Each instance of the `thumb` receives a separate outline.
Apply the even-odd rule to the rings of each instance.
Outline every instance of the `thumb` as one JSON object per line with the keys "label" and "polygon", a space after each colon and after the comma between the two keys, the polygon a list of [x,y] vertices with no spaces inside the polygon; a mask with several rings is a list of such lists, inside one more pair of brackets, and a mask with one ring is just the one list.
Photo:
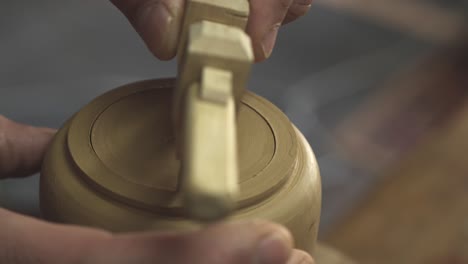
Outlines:
{"label": "thumb", "polygon": [[158,58],[162,60],[168,60],[173,58],[176,54],[176,50],[178,41],[179,33],[181,27],[185,1],[183,0],[111,0],[112,3],[125,15],[144,41],[152,53]]}
{"label": "thumb", "polygon": [[0,116],[0,178],[17,177],[21,177],[31,175],[39,170],[46,150],[55,133],[55,130],[47,128],[41,128],[20,124],[12,121],[1,115]]}
{"label": "thumb", "polygon": [[90,263],[146,263],[145,260],[154,260],[154,263],[167,263],[180,264],[184,263],[199,264],[216,264],[220,263],[227,264],[286,264],[292,252],[293,243],[291,235],[285,228],[272,223],[261,221],[251,221],[236,223],[216,224],[205,229],[187,234],[161,233],[144,235],[138,234],[129,234],[118,237],[106,250],[100,249]]}

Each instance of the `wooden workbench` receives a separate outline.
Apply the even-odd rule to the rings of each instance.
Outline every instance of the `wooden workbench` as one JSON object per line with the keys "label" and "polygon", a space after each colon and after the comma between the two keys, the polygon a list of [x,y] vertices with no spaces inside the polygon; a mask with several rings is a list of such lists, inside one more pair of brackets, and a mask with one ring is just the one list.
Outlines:
{"label": "wooden workbench", "polygon": [[[468,74],[466,64],[468,49],[457,50],[449,57],[446,52],[425,64],[400,86],[402,93],[398,94],[393,93],[393,101],[376,100],[380,105],[403,109],[400,102],[407,101],[411,89],[420,109],[411,108],[404,117],[408,119],[418,113],[412,123],[407,121],[406,126],[398,127],[395,122],[381,121],[391,125],[388,129],[394,132],[410,127],[425,117],[437,118],[431,127],[427,126],[425,136],[406,156],[385,170],[383,180],[355,211],[350,214],[326,236],[325,241],[346,253],[361,264],[468,264],[468,97],[466,93]],[[377,105],[368,111],[380,109]]]}

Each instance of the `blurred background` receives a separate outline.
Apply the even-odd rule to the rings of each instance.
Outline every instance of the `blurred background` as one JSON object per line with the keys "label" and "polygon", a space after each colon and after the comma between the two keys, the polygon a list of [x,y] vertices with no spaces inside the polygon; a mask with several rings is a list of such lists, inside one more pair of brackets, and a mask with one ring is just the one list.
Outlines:
{"label": "blurred background", "polygon": [[[317,155],[323,180],[323,211],[321,223],[321,240],[351,257],[358,263],[380,264],[391,263],[468,263],[468,152],[468,106],[466,98],[468,86],[468,42],[466,36],[468,0],[317,0],[307,16],[282,28],[274,54],[269,60],[254,67],[249,88],[272,101],[285,112],[306,136]],[[53,0],[33,1],[20,0],[0,2],[0,114],[17,121],[40,126],[58,127],[77,110],[95,97],[117,86],[138,80],[174,76],[176,69],[174,62],[161,62],[154,59],[125,19],[108,1],[75,0],[65,1]],[[0,181],[0,206],[31,215],[38,215],[38,175],[25,179]]]}

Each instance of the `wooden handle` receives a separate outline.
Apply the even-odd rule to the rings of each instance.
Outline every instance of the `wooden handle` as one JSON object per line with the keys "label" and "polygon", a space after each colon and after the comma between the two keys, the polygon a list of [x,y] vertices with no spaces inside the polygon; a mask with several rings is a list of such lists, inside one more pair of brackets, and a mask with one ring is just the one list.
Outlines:
{"label": "wooden handle", "polygon": [[193,84],[189,89],[187,96],[185,140],[186,144],[184,149],[183,190],[186,206],[192,217],[201,220],[210,220],[219,219],[229,214],[235,205],[234,200],[238,193],[238,175],[235,112],[234,102],[232,94],[232,73],[225,71],[207,67],[203,71],[201,85]]}
{"label": "wooden handle", "polygon": [[248,0],[190,0],[187,5],[179,52],[179,76],[174,98],[173,110],[179,155],[182,159],[182,190],[187,210],[195,220],[217,220],[229,214],[235,206],[235,199],[238,193],[238,170],[235,115],[236,117],[236,108],[245,89],[253,60],[253,52],[250,39],[244,31],[248,15]]}

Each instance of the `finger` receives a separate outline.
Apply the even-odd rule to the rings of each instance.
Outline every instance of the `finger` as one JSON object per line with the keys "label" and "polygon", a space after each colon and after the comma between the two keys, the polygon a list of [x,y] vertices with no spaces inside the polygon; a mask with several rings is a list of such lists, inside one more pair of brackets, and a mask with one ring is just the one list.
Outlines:
{"label": "finger", "polygon": [[303,251],[299,250],[294,250],[290,258],[287,263],[288,264],[315,264],[315,263],[312,257],[307,253]]}
{"label": "finger", "polygon": [[251,0],[250,3],[251,10],[247,27],[247,32],[251,37],[256,61],[262,61],[270,56],[274,47],[279,29],[291,5],[293,0]]}
{"label": "finger", "polygon": [[111,235],[106,232],[89,228],[52,224],[40,221],[33,218],[23,216],[0,208],[0,263],[29,264],[39,263],[58,264],[68,263],[69,264],[83,264],[88,252],[93,248],[105,241],[110,240]]}
{"label": "finger", "polygon": [[286,264],[292,251],[292,242],[291,235],[284,228],[274,224],[257,221],[241,223],[218,224],[196,232],[184,235],[168,234],[146,235],[144,239],[141,235],[127,235],[120,237],[120,242],[108,249],[108,253],[99,252],[98,256],[93,259],[97,263],[142,263],[147,259],[152,259],[159,263],[167,263],[180,264],[184,263],[199,264],[213,264],[217,263],[232,264],[247,263],[270,264]]}
{"label": "finger", "polygon": [[0,208],[0,263],[30,264],[35,263],[71,263],[90,263],[97,264],[112,263],[116,264],[147,263],[154,261],[158,263],[174,263],[210,264],[219,263],[232,264],[245,263],[286,264],[291,255],[292,247],[291,235],[282,227],[264,222],[256,222],[215,225],[202,231],[182,234],[168,233],[113,235],[107,232],[90,228],[52,224],[16,214]]}
{"label": "finger", "polygon": [[39,128],[16,123],[0,115],[0,178],[13,177],[21,177],[30,175],[36,172],[40,169],[43,157],[48,146],[55,133],[55,130],[47,128]]}
{"label": "finger", "polygon": [[282,24],[286,24],[291,22],[305,15],[309,10],[312,4],[312,0],[293,0],[293,2],[290,7]]}
{"label": "finger", "polygon": [[127,18],[142,38],[152,53],[158,58],[162,60],[168,60],[173,58],[176,54],[176,50],[181,26],[185,0],[110,0]]}

